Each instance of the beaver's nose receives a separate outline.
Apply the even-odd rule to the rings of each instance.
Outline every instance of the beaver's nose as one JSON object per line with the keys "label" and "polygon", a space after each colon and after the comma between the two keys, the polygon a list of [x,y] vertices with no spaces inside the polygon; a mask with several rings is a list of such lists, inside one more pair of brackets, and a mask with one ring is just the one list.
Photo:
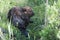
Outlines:
{"label": "beaver's nose", "polygon": [[34,14],[34,12],[32,12],[32,17]]}

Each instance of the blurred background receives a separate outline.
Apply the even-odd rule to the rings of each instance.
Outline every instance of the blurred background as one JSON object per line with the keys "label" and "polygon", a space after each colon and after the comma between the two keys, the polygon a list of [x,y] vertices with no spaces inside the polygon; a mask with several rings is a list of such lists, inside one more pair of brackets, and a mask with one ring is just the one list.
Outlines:
{"label": "blurred background", "polygon": [[[60,40],[60,0],[0,0],[0,40]],[[27,38],[23,35],[21,35],[21,32],[10,23],[8,22],[7,18],[7,14],[10,8],[11,10],[11,8],[15,6],[17,6],[21,7],[26,6],[30,6],[33,10],[35,15],[30,19],[34,21],[34,22],[29,24],[27,27],[27,29],[29,32],[29,37]],[[11,33],[13,35],[15,35],[15,37],[12,36],[12,39],[10,35],[11,35]]]}

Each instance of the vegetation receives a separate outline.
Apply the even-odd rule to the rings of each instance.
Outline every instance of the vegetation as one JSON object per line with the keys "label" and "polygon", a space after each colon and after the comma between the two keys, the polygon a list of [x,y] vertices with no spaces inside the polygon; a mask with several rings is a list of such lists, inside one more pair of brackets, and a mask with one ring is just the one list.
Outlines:
{"label": "vegetation", "polygon": [[[60,0],[0,0],[0,40],[54,40],[60,40]],[[29,24],[27,27],[27,29],[29,32],[29,37],[27,38],[23,35],[21,35],[21,32],[10,23],[9,23],[7,18],[7,14],[10,8],[14,7],[15,6],[21,6],[19,7],[26,6],[31,6],[33,10],[35,15],[30,19],[34,21],[34,22]],[[10,37],[11,33],[13,35],[15,35],[15,37],[12,37],[12,39],[11,39],[11,35]],[[4,32],[6,33],[3,33]]]}

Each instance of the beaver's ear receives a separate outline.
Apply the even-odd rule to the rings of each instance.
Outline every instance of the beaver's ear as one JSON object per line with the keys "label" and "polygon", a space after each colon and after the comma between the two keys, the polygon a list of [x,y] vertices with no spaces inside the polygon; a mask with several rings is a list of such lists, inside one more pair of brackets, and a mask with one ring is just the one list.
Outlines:
{"label": "beaver's ear", "polygon": [[26,8],[22,8],[22,11],[25,12],[26,12],[27,9]]}
{"label": "beaver's ear", "polygon": [[26,6],[21,9],[24,11],[32,10],[31,9],[31,7],[27,6]]}

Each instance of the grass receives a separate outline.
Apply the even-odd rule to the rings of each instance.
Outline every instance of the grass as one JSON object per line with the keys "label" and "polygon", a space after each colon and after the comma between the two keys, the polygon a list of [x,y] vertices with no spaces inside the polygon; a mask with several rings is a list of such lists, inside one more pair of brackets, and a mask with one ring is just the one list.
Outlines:
{"label": "grass", "polygon": [[[18,30],[20,29],[18,29],[11,24],[10,25],[7,18],[7,14],[10,8],[12,8],[14,6],[26,6],[28,1],[26,0],[21,1],[19,0],[20,1],[9,0],[11,1],[7,0],[3,0],[5,1],[1,0],[2,2],[0,4],[0,10],[1,8],[0,15],[0,27],[4,27],[2,28],[7,29],[5,30],[9,32],[5,34],[7,35],[4,36],[6,36],[6,40],[11,40],[9,39],[12,32],[12,36],[13,35],[17,36],[15,38],[15,40],[27,40],[25,39],[30,40],[34,40],[38,37],[35,36],[38,36],[38,31],[41,29],[38,27],[42,25],[44,25],[44,15],[45,9],[44,11],[45,7],[45,6],[41,4],[41,6],[35,6],[31,5],[35,15],[30,19],[34,21],[34,22],[29,24],[27,27],[27,29],[29,32],[29,38],[27,38],[23,35],[20,34],[22,33]],[[34,29],[37,27],[37,29],[35,31]],[[14,36],[13,39],[14,40]],[[4,37],[3,38],[4,40]],[[39,26],[38,26],[38,25],[39,25]]]}

